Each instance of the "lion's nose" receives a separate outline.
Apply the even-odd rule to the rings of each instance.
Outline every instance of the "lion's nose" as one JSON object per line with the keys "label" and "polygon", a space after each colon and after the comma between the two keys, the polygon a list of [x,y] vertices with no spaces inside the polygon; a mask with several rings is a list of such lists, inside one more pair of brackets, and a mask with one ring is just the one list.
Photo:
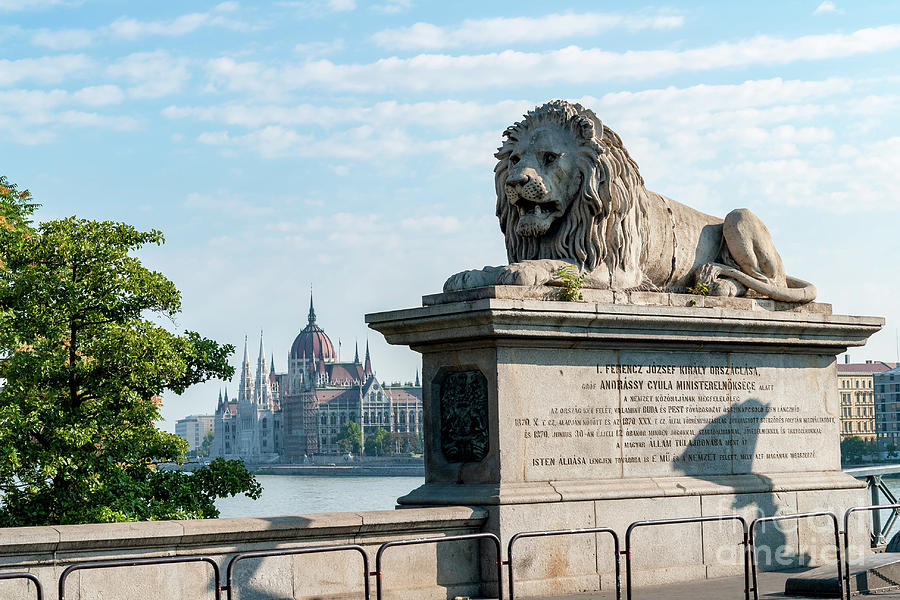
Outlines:
{"label": "lion's nose", "polygon": [[506,181],[507,185],[523,185],[527,183],[530,179],[529,175],[528,175],[522,171],[516,171],[518,172],[512,173],[508,176]]}
{"label": "lion's nose", "polygon": [[524,185],[537,177],[537,173],[532,168],[521,168],[513,171],[507,176],[507,185]]}

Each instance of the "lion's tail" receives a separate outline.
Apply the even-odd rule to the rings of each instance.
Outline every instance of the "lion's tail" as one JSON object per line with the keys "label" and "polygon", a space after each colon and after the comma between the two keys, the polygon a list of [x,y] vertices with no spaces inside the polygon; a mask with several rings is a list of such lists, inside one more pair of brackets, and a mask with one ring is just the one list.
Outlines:
{"label": "lion's tail", "polygon": [[774,300],[795,303],[804,303],[813,301],[817,294],[817,289],[813,284],[804,280],[786,275],[787,287],[776,286],[756,279],[737,269],[729,267],[722,267],[720,274],[735,280],[749,288]]}

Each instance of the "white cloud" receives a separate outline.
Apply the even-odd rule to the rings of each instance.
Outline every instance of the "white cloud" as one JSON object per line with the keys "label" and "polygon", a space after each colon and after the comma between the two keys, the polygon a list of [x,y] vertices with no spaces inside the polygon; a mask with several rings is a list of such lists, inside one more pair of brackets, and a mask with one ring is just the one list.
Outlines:
{"label": "white cloud", "polygon": [[221,12],[231,12],[235,11],[239,9],[239,3],[234,1],[228,1],[218,4],[214,9]]}
{"label": "white cloud", "polygon": [[431,50],[462,47],[507,45],[595,35],[600,32],[618,28],[630,30],[672,28],[682,26],[684,18],[677,15],[664,15],[644,16],[598,13],[564,13],[547,15],[540,17],[526,17],[467,19],[456,27],[444,27],[422,22],[406,27],[379,31],[371,37],[381,47],[397,49],[418,49]]}
{"label": "white cloud", "polygon": [[151,52],[134,53],[125,57],[108,67],[107,72],[110,76],[128,79],[136,85],[127,90],[131,96],[141,98],[145,97],[154,98],[178,92],[190,77],[187,66],[189,62],[185,59],[172,57],[168,52],[161,50]]}
{"label": "white cloud", "polygon": [[138,121],[130,117],[105,115],[70,110],[61,112],[54,117],[55,121],[61,124],[76,126],[104,128],[122,131],[128,131],[137,129],[138,125]]}
{"label": "white cloud", "polygon": [[[115,37],[131,39],[149,35],[172,36],[178,36],[191,33],[203,27],[216,26],[243,31],[250,29],[249,25],[206,12],[202,13],[194,13],[182,15],[170,21],[141,21],[131,18],[119,18],[108,26],[109,32]],[[225,3],[225,10],[219,5],[217,9],[227,11],[232,3]]]}
{"label": "white cloud", "polygon": [[397,14],[409,10],[413,5],[413,0],[388,0],[379,4],[375,4],[370,7],[371,10],[385,14]]}
{"label": "white cloud", "polygon": [[335,13],[352,11],[356,9],[356,0],[288,0],[277,3],[282,6],[298,9],[303,17],[316,18],[320,18]]}
{"label": "white cloud", "polygon": [[845,11],[838,9],[835,3],[829,0],[824,0],[813,12],[814,15],[818,15],[828,13],[841,14]]}
{"label": "white cloud", "polygon": [[90,45],[93,41],[93,32],[83,29],[66,29],[60,30],[38,29],[32,36],[32,44],[49,48],[55,50],[64,50],[82,48]]}
{"label": "white cloud", "polygon": [[356,9],[356,4],[355,0],[327,0],[327,3],[330,9],[336,12],[341,12],[352,11]]}
{"label": "white cloud", "polygon": [[130,117],[114,115],[104,115],[65,108],[65,104],[81,101],[75,95],[59,89],[47,91],[18,89],[16,90],[0,91],[0,127],[4,132],[7,139],[19,144],[28,145],[46,144],[56,141],[59,129],[63,127],[86,127],[119,131],[130,131],[138,128],[138,121]]}
{"label": "white cloud", "polygon": [[66,103],[69,94],[64,90],[57,89],[48,91],[16,89],[17,90],[0,91],[0,109],[9,112],[14,111],[18,113],[27,112],[33,113],[46,111]]}
{"label": "white cloud", "polygon": [[36,58],[27,58],[15,60],[0,59],[0,86],[8,86],[24,80],[33,80],[45,83],[57,83],[71,76],[77,75],[91,68],[93,64],[89,58],[81,54],[65,54],[61,55]]}
{"label": "white cloud", "polygon": [[275,211],[273,207],[265,205],[260,205],[258,201],[236,196],[222,191],[212,195],[194,192],[187,195],[184,202],[185,207],[192,210],[200,210],[244,217],[256,217],[272,215]]}
{"label": "white cloud", "polygon": [[345,44],[343,39],[339,38],[331,41],[316,41],[295,44],[294,51],[306,59],[309,59],[334,54],[344,49]]}
{"label": "white cloud", "polygon": [[846,159],[838,153],[782,160],[763,160],[742,162],[725,167],[724,173],[736,185],[753,185],[756,193],[768,201],[780,205],[813,207],[817,210],[841,214],[863,211],[898,211],[900,203],[885,201],[885,190],[896,189],[900,186],[900,172],[896,167],[900,162],[900,137],[894,137],[869,145],[854,158]]}
{"label": "white cloud", "polygon": [[80,103],[92,106],[103,106],[113,104],[118,104],[124,100],[124,92],[117,85],[105,84],[107,85],[89,86],[77,91],[73,94],[73,98]]}
{"label": "white cloud", "polygon": [[430,232],[442,234],[456,233],[460,230],[461,224],[458,218],[454,216],[441,216],[437,215],[414,218],[406,218],[401,221],[401,226],[404,230],[422,233],[428,233]]}
{"label": "white cloud", "polygon": [[55,5],[62,4],[63,0],[0,0],[0,10],[7,11],[13,11],[35,9],[39,9]]}
{"label": "white cloud", "polygon": [[686,50],[644,50],[619,53],[573,46],[553,51],[532,53],[509,51],[488,54],[453,56],[437,54],[424,54],[409,58],[390,57],[366,64],[337,64],[327,60],[310,61],[295,65],[272,67],[256,62],[238,62],[231,58],[213,59],[206,64],[213,85],[225,85],[229,90],[279,95],[293,90],[316,88],[361,92],[416,90],[468,89],[507,86],[537,86],[561,83],[595,83],[600,73],[604,79],[639,79],[690,71],[704,71],[764,64],[777,65],[803,60],[821,60],[884,51],[900,47],[900,25],[886,25],[845,34],[811,35],[788,39],[760,36],[737,42],[729,42]]}
{"label": "white cloud", "polygon": [[352,106],[340,108],[309,104],[290,106],[268,105],[245,105],[235,104],[207,107],[186,107],[170,106],[163,110],[163,115],[169,118],[187,118],[219,122],[251,128],[272,124],[287,126],[318,124],[327,128],[349,123],[377,123],[381,126],[398,127],[416,125],[432,128],[457,131],[462,128],[492,124],[533,107],[533,103],[528,101],[502,101],[490,104],[449,100],[435,102],[401,103],[394,101],[381,102],[371,106]]}

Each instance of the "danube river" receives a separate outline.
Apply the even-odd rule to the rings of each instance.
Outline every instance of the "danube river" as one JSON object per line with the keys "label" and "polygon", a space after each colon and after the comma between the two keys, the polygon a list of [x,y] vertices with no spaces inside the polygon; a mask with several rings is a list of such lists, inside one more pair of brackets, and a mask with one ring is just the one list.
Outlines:
{"label": "danube river", "polygon": [[337,477],[281,475],[256,475],[257,479],[263,487],[263,493],[260,499],[252,500],[242,495],[216,500],[216,506],[220,509],[220,518],[279,516],[315,513],[394,509],[397,498],[424,484],[424,477],[359,477],[341,476]]}

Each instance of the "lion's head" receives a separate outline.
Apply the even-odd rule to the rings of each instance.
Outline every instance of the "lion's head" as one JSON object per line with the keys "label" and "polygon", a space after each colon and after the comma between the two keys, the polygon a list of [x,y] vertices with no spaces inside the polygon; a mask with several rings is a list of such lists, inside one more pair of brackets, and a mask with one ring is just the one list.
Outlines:
{"label": "lion's head", "polygon": [[[533,109],[503,133],[505,140],[495,155],[499,161],[495,169],[497,204],[496,212],[504,235],[510,263],[533,259],[558,259],[572,261],[591,271],[605,259],[612,269],[630,262],[635,253],[639,254],[641,245],[634,238],[640,235],[639,203],[645,191],[636,163],[629,156],[617,134],[604,126],[592,111],[577,104],[556,100]],[[608,256],[607,248],[615,249]]]}

